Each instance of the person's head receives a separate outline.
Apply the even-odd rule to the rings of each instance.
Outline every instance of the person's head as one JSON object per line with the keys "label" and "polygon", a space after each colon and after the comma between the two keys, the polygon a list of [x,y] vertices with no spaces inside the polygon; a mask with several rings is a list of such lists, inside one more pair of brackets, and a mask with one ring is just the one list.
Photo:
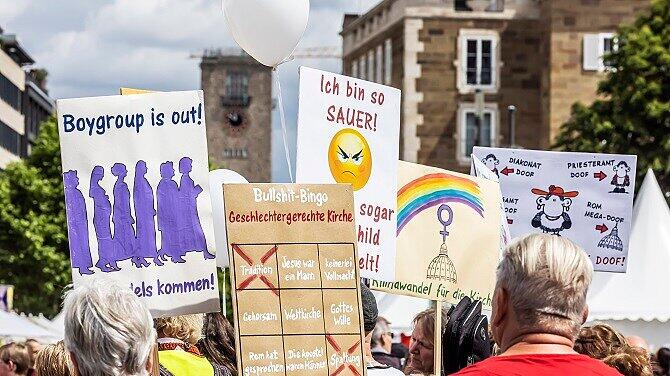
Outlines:
{"label": "person's head", "polygon": [[377,320],[376,325],[372,333],[371,338],[371,346],[376,347],[378,346],[384,349],[387,353],[391,353],[392,343],[392,334],[387,320],[380,316]]}
{"label": "person's head", "polygon": [[204,318],[203,334],[204,336],[198,343],[199,350],[212,362],[223,366],[227,368],[236,376],[236,360],[235,337],[234,329],[224,315],[220,312],[206,314]]}
{"label": "person's head", "polygon": [[98,279],[89,284],[81,285],[66,293],[63,306],[65,326],[64,343],[72,362],[72,373],[76,376],[110,375],[115,376],[131,376],[148,375],[153,365],[151,356],[156,336],[152,326],[151,314],[147,308],[131,290],[108,280]]}
{"label": "person's head", "polygon": [[588,327],[584,327],[580,330],[574,346],[575,351],[579,353],[595,359],[602,360],[608,356],[622,351],[627,345],[625,337],[608,325],[604,324],[598,324]]}
{"label": "person's head", "polygon": [[145,161],[141,160],[139,160],[136,164],[135,170],[136,174],[137,175],[142,176],[146,174],[147,172],[147,166]]}
{"label": "person's head", "polygon": [[646,351],[648,350],[649,346],[645,339],[641,337],[634,335],[630,335],[632,336],[627,336],[626,339],[629,345],[631,346],[640,348]]}
{"label": "person's head", "polygon": [[22,376],[27,375],[30,368],[30,356],[28,347],[22,343],[12,342],[0,347],[0,376]]}
{"label": "person's head", "polygon": [[63,175],[64,187],[70,189],[74,189],[78,186],[79,182],[77,171],[72,170],[65,172]]}
{"label": "person's head", "polygon": [[101,166],[95,166],[92,171],[91,174],[91,179],[92,183],[95,183],[100,181],[104,176],[104,168]]}
{"label": "person's head", "polygon": [[194,346],[202,336],[204,321],[204,314],[191,314],[189,315],[184,315],[158,318],[154,319],[154,326],[157,332],[159,338],[174,338]]}
{"label": "person's head", "polygon": [[[432,374],[434,371],[434,353],[435,331],[435,308],[430,308],[417,314],[413,321],[414,327],[411,338],[411,344],[409,349],[410,353],[410,361],[409,366],[413,371],[420,372],[424,374]],[[442,313],[442,330],[448,320],[443,310]]]}
{"label": "person's head", "polygon": [[489,169],[493,170],[499,165],[499,161],[495,155],[493,154],[488,154],[482,161]]}
{"label": "person's head", "polygon": [[35,339],[28,339],[25,343],[29,350],[30,356],[31,368],[34,368],[35,360],[36,357],[38,353],[42,350],[44,346],[38,341]]}
{"label": "person's head", "polygon": [[648,352],[638,347],[627,346],[621,351],[611,355],[603,359],[603,362],[609,366],[615,368],[624,376],[653,376],[652,366],[651,365],[650,356]]}
{"label": "person's head", "polygon": [[660,368],[662,369],[664,375],[669,375],[670,373],[670,349],[665,347],[661,347],[658,351],[656,355],[656,359]]}
{"label": "person's head", "polygon": [[168,179],[174,176],[174,170],[173,165],[171,161],[167,161],[169,162],[165,162],[160,165],[160,174],[162,178],[166,178]]}
{"label": "person's head", "polygon": [[366,337],[366,342],[369,347],[373,331],[377,323],[378,313],[378,309],[375,296],[369,288],[365,285],[361,283],[360,285],[361,293],[361,299],[364,323],[364,329]]}
{"label": "person's head", "polygon": [[127,170],[125,165],[121,163],[116,163],[112,166],[111,171],[112,175],[123,178],[127,175]]}
{"label": "person's head", "polygon": [[520,337],[526,334],[550,334],[573,341],[588,315],[586,296],[593,274],[592,264],[583,250],[565,237],[543,234],[530,234],[516,240],[507,247],[497,270],[497,280],[494,294],[491,323],[494,337],[503,352]]}
{"label": "person's head", "polygon": [[179,169],[180,173],[188,173],[192,171],[192,161],[189,157],[184,157],[180,159],[179,164]]}
{"label": "person's head", "polygon": [[59,342],[45,346],[37,355],[35,361],[35,369],[38,376],[70,376],[71,374],[68,367],[69,358],[66,350],[63,341],[59,341]]}

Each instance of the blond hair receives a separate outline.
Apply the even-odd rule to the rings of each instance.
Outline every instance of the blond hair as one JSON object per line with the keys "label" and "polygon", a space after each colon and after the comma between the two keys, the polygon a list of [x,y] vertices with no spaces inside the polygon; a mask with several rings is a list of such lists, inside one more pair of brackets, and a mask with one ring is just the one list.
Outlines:
{"label": "blond hair", "polygon": [[574,348],[576,352],[602,361],[611,367],[616,368],[623,376],[652,376],[652,370],[650,356],[645,350],[636,347],[630,346],[625,337],[610,326],[605,324],[597,324],[590,327],[585,327],[581,329],[575,343]]}
{"label": "blond hair", "polygon": [[497,270],[497,287],[506,289],[511,304],[521,326],[536,328],[575,338],[581,325],[586,308],[586,299],[587,291],[592,279],[593,267],[586,253],[576,244],[564,237],[544,234],[532,234],[517,239],[507,247]]}
{"label": "blond hair", "polygon": [[59,342],[45,346],[37,355],[35,361],[35,369],[38,376],[70,376],[71,374],[68,367],[69,357],[65,348],[63,340],[59,341]]}
{"label": "blond hair", "polygon": [[159,318],[154,319],[154,326],[160,337],[169,337],[178,339],[192,345],[196,344],[202,336],[202,334],[204,323],[204,316],[201,314],[192,314],[190,315],[184,315]]}

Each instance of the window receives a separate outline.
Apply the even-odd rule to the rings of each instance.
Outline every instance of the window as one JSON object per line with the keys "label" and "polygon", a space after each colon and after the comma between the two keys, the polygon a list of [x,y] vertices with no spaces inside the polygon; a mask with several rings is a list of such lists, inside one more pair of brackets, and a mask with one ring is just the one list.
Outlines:
{"label": "window", "polygon": [[497,110],[494,104],[487,104],[483,110],[481,122],[481,132],[477,138],[477,111],[474,104],[466,104],[459,109],[459,135],[460,143],[458,159],[462,161],[469,161],[472,150],[475,145],[480,146],[495,146],[495,141],[497,137]]}
{"label": "window", "polygon": [[358,78],[365,80],[366,78],[366,59],[365,55],[364,55],[360,57],[359,62],[359,76]]}
{"label": "window", "polygon": [[367,61],[368,66],[367,75],[367,80],[372,81],[374,81],[375,78],[374,73],[375,73],[374,68],[374,51],[370,50],[367,55],[368,63]]}
{"label": "window", "polygon": [[354,60],[351,65],[351,69],[350,76],[356,78],[358,78],[358,64],[357,60]]}
{"label": "window", "polygon": [[583,69],[586,71],[604,71],[607,67],[612,67],[612,63],[605,58],[605,55],[617,50],[617,44],[615,36],[613,33],[599,33],[597,34],[585,34],[583,41]]}
{"label": "window", "polygon": [[0,98],[16,110],[21,112],[21,92],[19,88],[11,81],[6,77],[0,73]]}
{"label": "window", "polygon": [[244,73],[231,72],[226,76],[225,91],[225,96],[223,99],[224,105],[248,105],[250,98],[248,94],[248,75]]}
{"label": "window", "polygon": [[379,45],[376,50],[375,74],[375,79],[374,81],[381,84],[382,82],[383,56],[383,46]]}
{"label": "window", "polygon": [[21,135],[12,128],[0,120],[0,146],[9,151],[15,155],[20,155],[21,149]]}
{"label": "window", "polygon": [[389,85],[391,84],[392,76],[392,44],[391,39],[386,39],[384,46],[384,65],[385,63],[384,72],[384,84]]}
{"label": "window", "polygon": [[495,31],[481,30],[461,30],[461,34],[459,37],[459,53],[460,61],[456,62],[459,68],[458,86],[461,93],[465,93],[472,92],[476,89],[481,89],[487,91],[495,91],[498,86],[497,77],[500,64],[497,59],[497,48],[499,37]]}

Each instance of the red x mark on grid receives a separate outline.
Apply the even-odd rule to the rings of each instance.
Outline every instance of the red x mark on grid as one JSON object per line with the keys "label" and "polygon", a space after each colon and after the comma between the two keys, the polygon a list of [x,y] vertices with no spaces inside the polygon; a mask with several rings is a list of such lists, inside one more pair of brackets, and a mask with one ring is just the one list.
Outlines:
{"label": "red x mark on grid", "polygon": [[[238,289],[243,290],[249,286],[257,277],[267,286],[268,286],[275,295],[279,296],[279,291],[265,275],[254,274],[250,276],[244,280],[239,284]],[[253,266],[253,261],[237,244],[232,244],[233,249],[249,266]],[[261,257],[260,261],[262,265],[266,263],[277,251],[277,246],[273,246]]]}
{"label": "red x mark on grid", "polygon": [[[353,374],[357,376],[361,376],[360,372],[357,369],[354,365],[344,362],[337,369],[330,374],[330,376],[336,376],[346,368],[348,368]],[[330,334],[326,334],[326,340],[336,352],[342,354],[343,352],[340,346]],[[345,351],[347,355],[352,355],[360,345],[360,339]]]}

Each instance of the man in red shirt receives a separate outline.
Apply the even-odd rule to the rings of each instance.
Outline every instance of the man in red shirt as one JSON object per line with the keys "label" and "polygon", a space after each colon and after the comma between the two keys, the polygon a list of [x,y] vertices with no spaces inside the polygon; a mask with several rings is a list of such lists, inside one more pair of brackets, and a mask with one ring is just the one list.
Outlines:
{"label": "man in red shirt", "polygon": [[589,315],[586,300],[587,290],[592,278],[593,267],[586,253],[567,238],[544,234],[532,234],[521,238],[508,246],[497,270],[497,280],[493,301],[491,324],[494,338],[500,347],[502,354],[472,365],[455,374],[465,376],[477,375],[496,376],[532,376],[536,375],[551,376],[621,376],[619,372],[601,362],[575,352],[573,346],[580,327]]}

